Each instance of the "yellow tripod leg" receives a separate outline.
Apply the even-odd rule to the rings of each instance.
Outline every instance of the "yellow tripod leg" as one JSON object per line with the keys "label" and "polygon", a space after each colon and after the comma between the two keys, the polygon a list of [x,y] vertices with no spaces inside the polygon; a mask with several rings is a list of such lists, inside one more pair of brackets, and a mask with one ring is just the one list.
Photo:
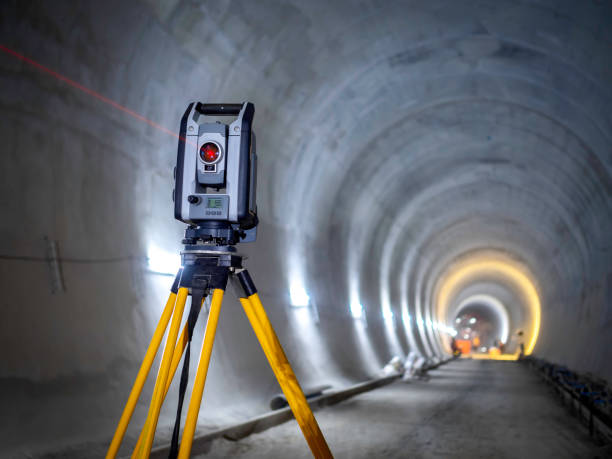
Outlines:
{"label": "yellow tripod leg", "polygon": [[273,358],[267,338],[264,333],[260,322],[248,298],[244,298],[240,297],[239,300],[248,319],[252,327],[265,354],[269,361]]}
{"label": "yellow tripod leg", "polygon": [[146,421],[142,432],[143,440],[138,450],[135,450],[132,457],[145,458],[149,457],[154,438],[165,389],[171,364],[183,313],[188,293],[188,289],[184,287],[179,288],[170,328],[164,349],[163,355],[156,381],[152,399]]}
{"label": "yellow tripod leg", "polygon": [[176,299],[176,293],[171,293],[165,306],[146,353],[134,383],[110,445],[106,455],[106,459],[114,459],[116,456],[139,398],[164,334],[171,317]]}
{"label": "yellow tripod leg", "polygon": [[213,293],[210,310],[208,318],[199,362],[193,388],[178,455],[178,459],[187,459],[190,455],[196,426],[208,370],[211,355],[221,308],[224,290],[220,289],[215,289]]}
{"label": "yellow tripod leg", "polygon": [[247,299],[241,298],[241,303],[273,370],[307,442],[313,455],[317,458],[329,458],[333,457],[325,439],[313,414],[287,358],[269,320],[257,293],[253,293]]}
{"label": "yellow tripod leg", "polygon": [[[169,390],[183,354],[185,350],[187,342],[187,334],[188,324],[185,324],[182,331],[174,350],[168,378],[166,384],[163,396],[162,405]],[[146,429],[143,428],[140,434],[134,450],[138,451],[142,442],[143,434]],[[204,303],[204,299],[200,307],[201,308]]]}

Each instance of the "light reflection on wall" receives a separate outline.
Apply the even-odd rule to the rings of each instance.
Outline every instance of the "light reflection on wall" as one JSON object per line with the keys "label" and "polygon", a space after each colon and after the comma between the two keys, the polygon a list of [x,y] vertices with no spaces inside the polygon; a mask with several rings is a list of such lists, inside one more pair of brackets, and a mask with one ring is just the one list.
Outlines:
{"label": "light reflection on wall", "polygon": [[417,344],[414,335],[412,325],[412,318],[409,312],[407,298],[405,294],[402,294],[401,308],[402,312],[402,322],[409,346],[410,350],[416,353],[420,356],[423,356],[420,348]]}
{"label": "light reflection on wall", "polygon": [[366,330],[367,330],[367,323],[363,320],[354,320],[354,327],[358,343],[358,351],[365,368],[369,371],[369,372],[373,377],[381,368],[381,362],[379,362],[372,346]]}
{"label": "light reflection on wall", "polygon": [[304,260],[299,254],[294,246],[289,252],[289,262],[287,267],[289,274],[289,284],[288,289],[289,293],[290,309],[288,316],[296,331],[295,336],[301,343],[303,348],[309,350],[304,356],[309,359],[313,368],[317,368],[321,373],[317,375],[320,378],[324,377],[324,373],[323,362],[329,362],[328,353],[323,344],[318,326],[319,321],[318,312],[309,293],[306,288]]}
{"label": "light reflection on wall", "polygon": [[357,350],[365,366],[372,374],[380,369],[380,363],[374,351],[369,337],[367,331],[367,320],[364,307],[360,299],[357,281],[353,280],[350,284],[352,286],[349,307],[350,314],[353,319],[353,323],[357,339]]}
{"label": "light reflection on wall", "polygon": [[384,324],[385,334],[386,340],[390,350],[392,356],[397,356],[401,358],[405,357],[404,353],[396,333],[395,324],[395,318],[391,308],[386,309],[382,308],[382,315]]}
{"label": "light reflection on wall", "polygon": [[162,249],[151,242],[147,249],[147,259],[148,269],[153,272],[163,274],[175,275],[181,266],[181,258],[179,253],[173,253]]}
{"label": "light reflection on wall", "polygon": [[301,358],[306,358],[310,361],[312,370],[318,373],[310,376],[313,380],[321,380],[325,378],[326,372],[324,364],[331,360],[327,349],[323,344],[324,342],[321,337],[317,323],[317,317],[312,305],[305,307],[291,307],[289,313],[289,318],[292,323],[296,333],[294,333],[295,338],[301,342],[301,348],[307,350]]}
{"label": "light reflection on wall", "polygon": [[310,303],[310,297],[307,293],[302,281],[295,278],[291,281],[289,290],[290,294],[291,305],[295,307],[307,307]]}
{"label": "light reflection on wall", "polygon": [[355,297],[351,299],[349,308],[350,310],[351,317],[354,319],[362,320],[366,321],[366,318],[364,314],[364,310],[363,306],[359,300],[359,299]]}
{"label": "light reflection on wall", "polygon": [[427,325],[425,316],[423,312],[424,308],[421,306],[421,302],[418,296],[415,299],[415,316],[416,324],[423,347],[424,352],[426,357],[430,357],[434,355],[433,349],[432,349],[427,335],[428,335]]}
{"label": "light reflection on wall", "polygon": [[296,306],[306,306],[310,300],[305,288],[304,262],[304,258],[301,257],[296,246],[292,246],[288,252],[288,262],[287,266],[288,278],[289,283],[288,288],[292,304]]}

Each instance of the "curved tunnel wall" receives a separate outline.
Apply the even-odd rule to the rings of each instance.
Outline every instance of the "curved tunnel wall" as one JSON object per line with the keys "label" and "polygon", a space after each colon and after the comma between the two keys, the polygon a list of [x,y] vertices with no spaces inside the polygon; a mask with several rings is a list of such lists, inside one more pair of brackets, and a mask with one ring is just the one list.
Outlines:
{"label": "curved tunnel wall", "polygon": [[[415,351],[429,357],[444,355],[444,311],[435,305],[439,281],[452,264],[487,249],[520,262],[531,275],[541,303],[541,327],[534,354],[612,379],[610,282],[612,82],[610,8],[606,2],[462,2],[448,1],[363,3],[327,2],[148,2],[46,3],[2,2],[2,43],[174,131],[188,101],[254,101],[260,165],[258,200],[261,223],[258,242],[242,249],[283,343],[304,385],[330,383],[337,386],[372,376],[393,356]],[[15,380],[30,384],[55,406],[63,398],[57,384],[73,387],[70,422],[76,438],[99,436],[114,425],[131,378],[162,307],[170,279],[148,272],[145,256],[152,245],[172,254],[179,251],[182,225],[173,220],[170,197],[176,139],[4,53],[0,59],[3,74],[1,135],[4,140],[2,254],[22,259],[2,259],[5,321],[0,326],[5,352],[0,372],[11,398],[28,396],[13,386]],[[239,309],[228,302],[223,311],[201,421],[221,424],[263,411],[277,387]],[[22,258],[45,256],[44,235],[59,243],[66,292],[53,294],[47,265]],[[40,444],[54,443],[53,410],[35,415],[44,429]],[[316,308],[290,308],[290,285],[307,293]],[[487,284],[488,293],[512,290],[508,282],[474,278],[471,286]],[[89,399],[97,421],[82,422],[78,408]],[[6,429],[9,444],[19,445],[20,435]],[[512,318],[523,313],[510,307]]]}

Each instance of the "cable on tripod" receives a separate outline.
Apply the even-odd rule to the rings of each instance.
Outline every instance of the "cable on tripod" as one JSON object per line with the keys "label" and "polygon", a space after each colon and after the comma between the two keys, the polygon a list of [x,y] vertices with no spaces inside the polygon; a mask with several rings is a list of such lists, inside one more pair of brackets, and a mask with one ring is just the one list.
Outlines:
{"label": "cable on tripod", "polygon": [[190,346],[194,329],[200,310],[201,305],[205,295],[205,288],[196,288],[195,285],[192,289],[192,298],[190,310],[187,322],[187,342],[185,350],[185,354],[179,388],[179,397],[176,417],[169,455],[169,459],[176,459],[178,455],[179,449],[180,425],[183,404],[189,376]]}

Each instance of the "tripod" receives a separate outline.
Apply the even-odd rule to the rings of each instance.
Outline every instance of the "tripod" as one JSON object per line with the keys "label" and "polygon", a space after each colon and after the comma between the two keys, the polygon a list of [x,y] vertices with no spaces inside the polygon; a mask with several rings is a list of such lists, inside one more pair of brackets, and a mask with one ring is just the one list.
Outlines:
{"label": "tripod", "polygon": [[[131,458],[147,458],[150,454],[161,408],[183,354],[185,353],[179,393],[179,403],[170,456],[185,459],[190,455],[223,298],[229,277],[236,278],[245,293],[240,302],[307,442],[313,455],[317,458],[333,458],[329,448],[270,322],[258,295],[255,285],[247,270],[242,268],[242,257],[236,253],[233,246],[185,245],[186,250],[182,252],[183,266],[177,274],[169,297],[144,358],[107,453],[106,459],[115,458],[162,339],[171,320],[170,326],[145,423]],[[179,449],[180,418],[184,394],[187,385],[191,336],[204,299],[212,292],[212,298],[199,361]],[[177,338],[188,294],[192,296],[191,309],[181,335]]]}

